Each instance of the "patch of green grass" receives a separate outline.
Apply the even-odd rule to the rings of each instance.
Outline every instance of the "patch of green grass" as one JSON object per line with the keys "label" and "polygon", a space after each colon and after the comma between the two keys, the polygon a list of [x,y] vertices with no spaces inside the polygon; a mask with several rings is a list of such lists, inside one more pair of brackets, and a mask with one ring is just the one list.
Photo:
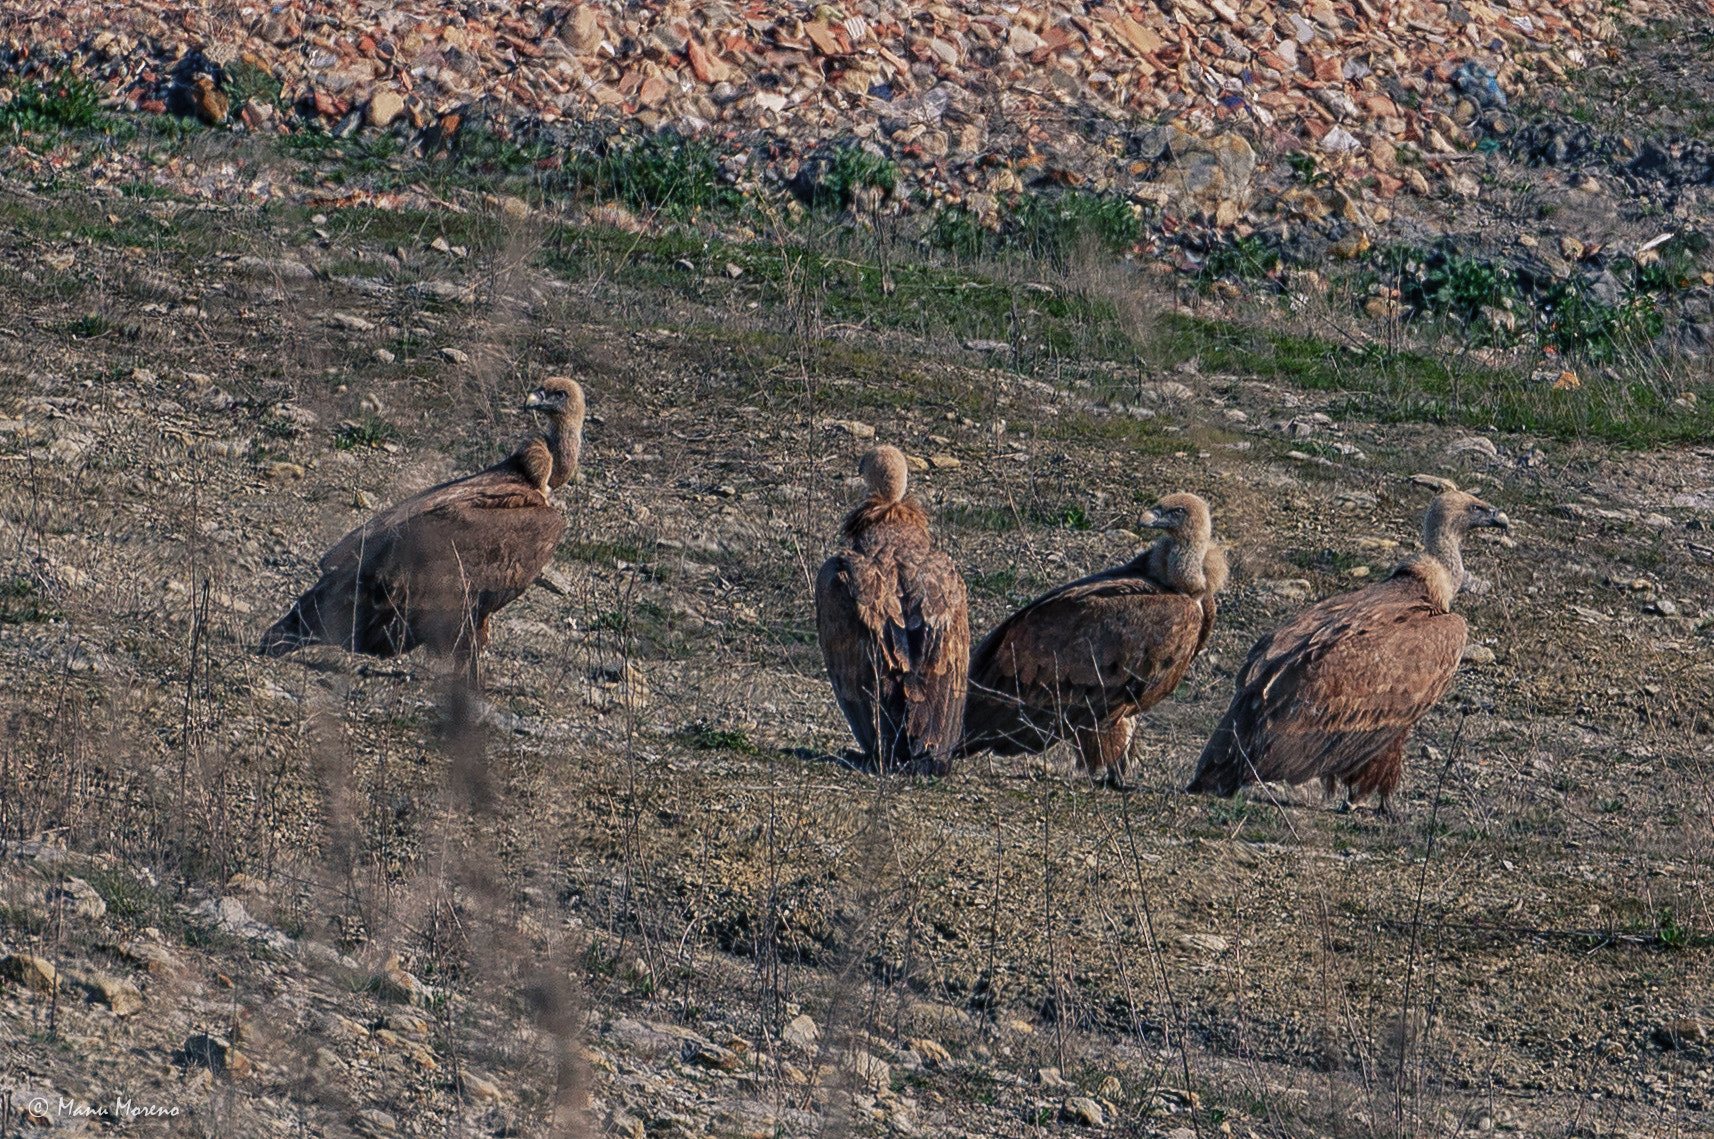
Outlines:
{"label": "patch of green grass", "polygon": [[930,227],[927,240],[934,246],[963,258],[981,258],[1014,251],[1049,263],[1064,264],[1087,243],[1115,252],[1124,251],[1139,242],[1144,236],[1145,222],[1142,210],[1123,198],[1069,190],[1059,195],[1029,193],[1000,210],[997,227],[984,227],[974,213],[960,206],[940,210]]}
{"label": "patch of green grass", "polygon": [[32,578],[22,575],[16,575],[0,581],[0,625],[41,623],[63,619],[63,613],[47,599],[38,583]]}
{"label": "patch of green grass", "polygon": [[107,905],[107,916],[138,928],[152,926],[165,930],[177,930],[183,923],[174,906],[171,894],[149,884],[122,870],[95,868],[84,874],[85,879]]}
{"label": "patch of green grass", "polygon": [[[1019,334],[1030,356],[1135,358],[1135,329],[1122,319],[1113,301],[1034,285],[1017,285],[925,260],[886,264],[821,249],[726,242],[686,230],[646,235],[568,227],[557,234],[538,258],[545,266],[574,279],[602,278],[619,284],[676,296],[691,304],[753,300],[757,306],[799,306],[811,298],[826,321],[897,330],[921,336],[1009,341]],[[743,275],[734,280],[717,271],[728,261],[743,269]],[[895,356],[886,356],[889,369],[902,366]]]}
{"label": "patch of green grass", "polygon": [[604,200],[616,200],[634,209],[656,211],[673,218],[688,218],[711,209],[735,209],[742,201],[736,190],[724,182],[714,149],[709,145],[668,132],[640,136],[612,136],[595,150],[571,155],[562,178],[574,188]]}
{"label": "patch of green grass", "polygon": [[1072,504],[1065,507],[1060,513],[1058,521],[1064,528],[1076,531],[1088,531],[1092,525],[1092,521],[1083,507],[1076,504]]}
{"label": "patch of green grass", "polygon": [[241,59],[225,67],[224,91],[229,96],[234,114],[252,100],[271,105],[278,105],[282,90],[281,82],[266,69]]}
{"label": "patch of green grass", "polygon": [[1663,373],[1633,369],[1630,377],[1587,373],[1579,389],[1559,392],[1522,371],[1486,367],[1417,351],[1396,350],[1377,344],[1362,346],[1172,313],[1159,320],[1145,350],[1159,368],[1196,358],[1204,370],[1245,374],[1306,389],[1352,392],[1354,409],[1388,422],[1424,421],[1601,442],[1628,448],[1698,442],[1714,434],[1714,410],[1707,385],[1695,390],[1699,402],[1690,410],[1674,405],[1679,386]]}
{"label": "patch of green grass", "polygon": [[999,532],[1010,532],[1019,528],[1020,523],[1016,512],[1007,507],[971,504],[967,505],[950,506],[941,512],[942,525]]}
{"label": "patch of green grass", "polygon": [[75,339],[93,339],[105,335],[112,327],[108,321],[97,313],[89,313],[59,326],[60,331]]}
{"label": "patch of green grass", "polygon": [[1018,571],[1015,566],[1010,566],[987,572],[972,569],[964,572],[965,580],[971,590],[993,597],[1004,599],[1010,598],[1016,589],[1019,579]]}
{"label": "patch of green grass", "polygon": [[78,76],[38,80],[12,89],[12,98],[0,107],[0,136],[51,135],[93,128],[107,117],[100,106],[102,92],[89,81]]}
{"label": "patch of green grass", "polygon": [[1220,279],[1254,280],[1264,278],[1277,270],[1281,264],[1281,256],[1278,249],[1269,247],[1260,236],[1253,234],[1234,238],[1216,245],[1210,252],[1199,274],[1199,282],[1205,287]]}
{"label": "patch of green grass", "polygon": [[122,183],[119,187],[121,195],[128,198],[147,200],[166,200],[174,197],[173,192],[167,188],[149,183],[137,181]]}
{"label": "patch of green grass", "polygon": [[855,145],[839,148],[830,159],[816,160],[825,162],[825,169],[818,180],[802,179],[795,188],[804,202],[814,208],[829,210],[842,210],[850,207],[861,190],[874,189],[890,192],[897,186],[898,167],[889,159]]}
{"label": "patch of green grass", "polygon": [[743,731],[717,728],[699,720],[679,732],[693,750],[725,750],[740,754],[756,754],[759,750]]}
{"label": "patch of green grass", "polygon": [[339,424],[334,431],[334,444],[338,449],[380,448],[398,437],[397,427],[371,414],[361,421],[346,421]]}

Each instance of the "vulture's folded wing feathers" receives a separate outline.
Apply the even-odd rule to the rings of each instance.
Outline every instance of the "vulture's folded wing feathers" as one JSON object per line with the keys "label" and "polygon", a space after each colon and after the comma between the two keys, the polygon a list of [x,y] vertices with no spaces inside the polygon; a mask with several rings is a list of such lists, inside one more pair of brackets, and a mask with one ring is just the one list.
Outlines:
{"label": "vulture's folded wing feathers", "polygon": [[1397,577],[1360,591],[1324,601],[1258,641],[1241,669],[1232,703],[1204,749],[1192,789],[1228,794],[1247,781],[1304,782],[1316,778],[1349,776],[1396,744],[1443,694],[1453,678],[1468,628],[1462,616],[1437,609],[1415,577]]}
{"label": "vulture's folded wing feathers", "polygon": [[1197,598],[1163,590],[1143,578],[1108,578],[1076,583],[1049,594],[1016,613],[986,637],[973,654],[966,720],[966,749],[993,747],[1004,754],[1015,749],[1039,750],[1074,728],[1091,728],[1115,711],[1151,706],[1178,685],[1203,638],[1204,610]]}

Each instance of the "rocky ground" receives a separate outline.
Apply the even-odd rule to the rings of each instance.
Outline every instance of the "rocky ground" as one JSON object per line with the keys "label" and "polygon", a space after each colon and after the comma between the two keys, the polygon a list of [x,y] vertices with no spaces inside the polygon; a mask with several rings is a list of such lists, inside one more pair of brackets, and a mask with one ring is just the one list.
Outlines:
{"label": "rocky ground", "polygon": [[[1158,221],[1133,248],[952,257],[897,221],[834,212],[676,224],[556,195],[551,173],[426,165],[356,145],[299,149],[222,131],[16,141],[0,193],[0,658],[8,723],[0,761],[0,1134],[113,1128],[218,1134],[1023,1135],[1055,1130],[1144,1135],[1701,1135],[1714,1128],[1710,1046],[1710,620],[1714,468],[1699,327],[1708,321],[1705,247],[1645,245],[1700,224],[1698,110],[1693,29],[1637,39],[1626,66],[1579,78],[1517,125],[1518,149],[1467,150],[1384,222],[1412,248],[1454,250],[1385,270],[1370,203],[1290,162],[1266,167],[1279,201],[1243,223],[1286,256],[1259,273]],[[855,458],[878,439],[906,449],[939,538],[965,571],[978,630],[1045,587],[1130,556],[1136,512],[1171,489],[1205,494],[1236,568],[1218,629],[1183,689],[1147,719],[1130,796],[1092,790],[1050,762],[969,762],[943,780],[881,779],[838,762],[846,735],[819,669],[808,586],[856,492]],[[1296,794],[1218,803],[1179,794],[1249,643],[1308,601],[1379,575],[1410,548],[1435,479],[1477,490],[1511,514],[1515,533],[1472,551],[1471,646],[1452,693],[1419,729],[1396,822]],[[249,647],[313,576],[318,553],[375,507],[498,457],[531,426],[515,409],[535,376],[581,377],[592,406],[583,482],[564,491],[569,533],[543,582],[498,618],[479,725],[454,730],[435,661],[360,661],[326,650],[263,662]],[[1524,335],[1555,280],[1603,285],[1619,309],[1647,296],[1660,325],[1595,343]],[[1485,263],[1517,276],[1460,313],[1411,288]],[[1650,106],[1624,102],[1651,65]]]}

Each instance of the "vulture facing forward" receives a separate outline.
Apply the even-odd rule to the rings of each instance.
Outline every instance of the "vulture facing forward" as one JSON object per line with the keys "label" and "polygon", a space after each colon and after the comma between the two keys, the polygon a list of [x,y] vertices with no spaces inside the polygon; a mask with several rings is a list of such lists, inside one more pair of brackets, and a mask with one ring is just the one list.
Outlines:
{"label": "vulture facing forward", "polygon": [[864,457],[859,468],[871,493],[847,518],[842,529],[852,548],[825,561],[815,587],[819,643],[837,701],[866,757],[883,769],[908,766],[927,775],[948,772],[964,712],[969,643],[966,589],[950,557],[933,549],[925,512],[907,495],[908,471],[904,454],[892,446],[879,446]]}
{"label": "vulture facing forward", "polygon": [[1194,494],[1168,495],[1142,517],[1141,526],[1168,532],[1132,561],[1055,589],[1025,606],[993,630],[973,652],[963,748],[966,755],[985,748],[1001,755],[1036,754],[1068,736],[1076,742],[1081,766],[1093,777],[1122,787],[1135,718],[1175,690],[1210,634],[1216,613],[1215,594],[1224,586],[1228,571],[1223,553],[1213,545],[1209,505]]}
{"label": "vulture facing forward", "polygon": [[1437,495],[1426,516],[1422,551],[1401,561],[1388,578],[1364,589],[1324,600],[1256,643],[1237,677],[1233,701],[1203,750],[1190,791],[1230,796],[1245,784],[1272,780],[1297,784],[1320,778],[1328,796],[1344,783],[1353,802],[1375,792],[1385,814],[1403,773],[1403,747],[1410,730],[1449,687],[1464,647],[1468,625],[1449,606],[1465,579],[1460,543],[1473,527],[1510,527],[1506,514],[1471,495],[1453,490]]}
{"label": "vulture facing forward", "polygon": [[332,644],[354,652],[390,658],[424,645],[434,654],[455,656],[474,686],[479,652],[488,643],[488,617],[526,591],[548,561],[566,526],[564,516],[549,495],[577,474],[586,404],[579,384],[567,378],[549,378],[527,398],[526,408],[545,413],[550,427],[505,459],[479,472],[432,487],[383,511],[346,535],[320,560],[321,578],[262,638],[260,652],[278,657],[310,644]]}

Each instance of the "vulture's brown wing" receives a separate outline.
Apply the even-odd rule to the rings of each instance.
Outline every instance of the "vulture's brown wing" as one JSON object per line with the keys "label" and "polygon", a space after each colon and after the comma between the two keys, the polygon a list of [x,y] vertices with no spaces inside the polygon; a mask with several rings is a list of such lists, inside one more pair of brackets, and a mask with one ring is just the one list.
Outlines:
{"label": "vulture's brown wing", "polygon": [[909,650],[909,672],[903,684],[909,705],[908,729],[911,740],[940,767],[949,762],[962,732],[970,657],[970,642],[966,588],[952,559],[942,552],[930,552],[908,560],[902,568],[904,633]]}
{"label": "vulture's brown wing", "polygon": [[818,574],[815,591],[818,638],[827,672],[840,708],[865,754],[874,754],[877,732],[874,703],[878,658],[884,650],[867,625],[859,595],[862,559],[843,554],[828,558]]}
{"label": "vulture's brown wing", "polygon": [[973,653],[965,723],[967,751],[990,746],[1003,753],[1042,749],[1074,727],[1092,727],[1115,711],[1152,705],[1181,680],[1203,636],[1204,611],[1196,598],[1163,591],[1147,580],[1131,577],[1098,579],[1066,586],[1024,607],[987,636]]}
{"label": "vulture's brown wing", "polygon": [[[823,566],[816,583],[818,636],[825,664],[840,707],[865,753],[893,759],[890,739],[884,748],[878,732],[889,734],[902,727],[916,758],[928,757],[938,765],[948,760],[961,732],[969,654],[966,590],[955,566],[945,554],[877,543],[873,553],[853,551],[830,558]],[[877,709],[877,698],[889,706]],[[902,709],[890,706],[902,699]]]}
{"label": "vulture's brown wing", "polygon": [[322,560],[322,577],[263,638],[263,651],[276,654],[310,642],[339,644],[353,651],[392,655],[425,643],[437,652],[450,652],[472,626],[525,591],[551,555],[565,528],[564,516],[537,490],[505,471],[488,471],[429,490],[393,507],[347,535]]}
{"label": "vulture's brown wing", "polygon": [[1462,616],[1437,610],[1419,578],[1403,576],[1317,604],[1257,642],[1240,672],[1233,701],[1203,751],[1191,790],[1230,794],[1244,783],[1258,781],[1304,782],[1317,777],[1352,772],[1400,737],[1441,697],[1453,678],[1468,628]]}

